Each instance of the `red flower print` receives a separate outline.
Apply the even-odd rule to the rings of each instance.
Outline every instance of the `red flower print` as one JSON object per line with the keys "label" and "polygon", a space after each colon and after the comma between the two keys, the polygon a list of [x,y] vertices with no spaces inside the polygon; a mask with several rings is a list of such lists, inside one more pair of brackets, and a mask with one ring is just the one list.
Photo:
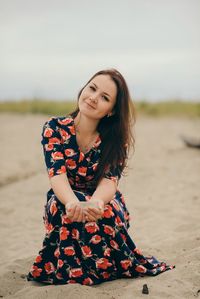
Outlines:
{"label": "red flower print", "polygon": [[119,246],[116,241],[112,240],[111,239],[110,244],[114,249],[119,250]]}
{"label": "red flower print", "polygon": [[40,263],[42,261],[42,257],[39,255],[38,255],[35,260],[36,263]]}
{"label": "red flower print", "polygon": [[92,278],[91,280],[88,276],[88,278],[85,278],[82,283],[84,284],[82,285],[92,285],[93,283]]}
{"label": "red flower print", "polygon": [[99,229],[98,225],[94,222],[89,222],[85,224],[85,228],[88,233],[96,233]]}
{"label": "red flower print", "polygon": [[70,138],[70,134],[69,134],[64,130],[60,128],[59,131],[61,136],[64,141],[69,139]]}
{"label": "red flower print", "polygon": [[131,265],[132,267],[132,261],[130,260],[122,260],[124,261],[120,261],[120,263],[123,269],[127,270]]}
{"label": "red flower print", "polygon": [[141,264],[146,264],[147,262],[147,260],[143,259],[140,258],[139,261]]}
{"label": "red flower print", "polygon": [[54,161],[55,160],[59,160],[63,159],[63,154],[61,152],[57,151],[56,152],[52,152],[51,155]]}
{"label": "red flower print", "polygon": [[118,226],[124,226],[124,225],[119,216],[116,216],[115,220],[115,224]]}
{"label": "red flower print", "polygon": [[110,248],[106,248],[104,252],[104,256],[110,256],[111,250]]}
{"label": "red flower print", "polygon": [[69,280],[68,279],[67,284],[73,284],[78,283],[74,280]]}
{"label": "red flower print", "polygon": [[60,254],[60,252],[59,248],[55,248],[57,249],[54,251],[54,256],[58,258]]}
{"label": "red flower print", "polygon": [[139,266],[136,266],[135,270],[140,273],[146,273],[147,269],[143,266],[141,265],[137,265]]}
{"label": "red flower print", "polygon": [[62,224],[68,224],[72,223],[71,219],[68,218],[66,214],[64,215],[62,215]]}
{"label": "red flower print", "polygon": [[66,229],[68,228],[62,227],[61,226],[60,233],[60,238],[61,240],[65,240],[69,237],[67,236],[71,233]]}
{"label": "red flower print", "polygon": [[73,246],[67,246],[69,247],[65,247],[64,250],[64,254],[68,256],[73,256],[75,254],[75,250],[74,250]]}
{"label": "red flower print", "polygon": [[50,168],[48,171],[49,177],[53,177],[54,175],[54,168]]}
{"label": "red flower print", "polygon": [[82,176],[86,176],[87,168],[88,167],[79,167],[78,169],[78,173]]}
{"label": "red flower print", "polygon": [[49,128],[46,128],[44,131],[44,137],[51,137],[53,132],[53,129]]}
{"label": "red flower print", "polygon": [[72,230],[72,238],[78,240],[79,240],[80,234],[78,230],[74,228]]}
{"label": "red flower print", "polygon": [[57,201],[53,200],[50,206],[50,213],[54,216],[57,212],[58,209],[57,208],[56,202]]}
{"label": "red flower print", "polygon": [[97,164],[98,165],[96,162],[95,165],[94,163],[92,167],[93,169],[94,172],[97,168]]}
{"label": "red flower print", "polygon": [[61,140],[55,137],[53,138],[49,138],[49,142],[50,146],[52,144],[60,144],[61,142],[59,141]]}
{"label": "red flower print", "polygon": [[66,168],[63,164],[63,166],[61,166],[61,168],[56,171],[56,174],[59,174],[66,173]]}
{"label": "red flower print", "polygon": [[91,257],[92,256],[92,252],[90,247],[88,246],[83,246],[81,249],[84,256],[87,257]]}
{"label": "red flower print", "polygon": [[126,241],[126,236],[124,234],[120,233],[121,236],[124,241],[125,243]]}
{"label": "red flower print", "polygon": [[71,148],[65,150],[65,154],[67,157],[71,157],[71,156],[75,155],[75,151]]}
{"label": "red flower print", "polygon": [[72,170],[76,168],[76,162],[74,160],[70,159],[68,159],[67,161],[66,159],[66,164],[69,169]]}
{"label": "red flower print", "polygon": [[103,217],[108,218],[112,218],[110,217],[114,216],[114,212],[113,214],[112,207],[110,205],[106,205],[104,209],[104,212]]}
{"label": "red flower print", "polygon": [[53,263],[49,262],[47,263],[45,263],[44,267],[46,272],[48,273],[46,274],[49,274],[55,271],[55,267],[54,267]]}
{"label": "red flower print", "polygon": [[100,274],[102,275],[104,279],[108,279],[110,276],[111,275],[107,272],[104,272]]}
{"label": "red flower print", "polygon": [[45,227],[47,235],[48,234],[50,234],[54,229],[53,225],[47,222],[45,222]]}
{"label": "red flower print", "polygon": [[109,259],[103,258],[102,258],[96,261],[96,267],[101,269],[105,269],[104,270],[113,265],[107,260]]}
{"label": "red flower print", "polygon": [[62,274],[61,273],[57,273],[54,275],[58,278],[56,279],[61,279],[59,280],[63,279]]}
{"label": "red flower print", "polygon": [[105,233],[114,237],[115,233],[115,231],[112,227],[108,225],[104,225],[104,231]]}
{"label": "red flower print", "polygon": [[67,124],[71,123],[72,119],[71,121],[71,118],[67,117],[63,119],[61,120],[62,119],[58,119],[58,123],[62,125],[69,125]]}
{"label": "red flower print", "polygon": [[142,255],[142,251],[140,249],[136,248],[133,250],[133,252],[139,254],[137,255]]}
{"label": "red flower print", "polygon": [[35,265],[32,266],[30,271],[33,277],[36,278],[34,277],[39,277],[41,272],[42,272],[42,269],[37,267],[38,266],[33,266]]}
{"label": "red flower print", "polygon": [[68,126],[69,129],[71,134],[74,135],[75,135],[75,130],[74,126]]}
{"label": "red flower print", "polygon": [[79,164],[84,158],[84,154],[81,152],[80,151],[79,162],[78,160]]}
{"label": "red flower print", "polygon": [[46,151],[50,151],[53,150],[54,147],[53,144],[45,144],[44,146]]}
{"label": "red flower print", "polygon": [[131,219],[129,214],[126,212],[125,211],[124,216],[125,220],[130,220]]}
{"label": "red flower print", "polygon": [[70,270],[69,273],[69,277],[71,278],[75,277],[79,277],[83,275],[83,272],[81,268],[74,268]]}
{"label": "red flower print", "polygon": [[58,268],[61,268],[64,264],[63,260],[59,259],[58,260],[57,264]]}
{"label": "red flower print", "polygon": [[101,237],[99,235],[95,235],[91,238],[90,242],[94,244],[99,244],[97,243],[101,242]]}
{"label": "red flower print", "polygon": [[113,200],[110,202],[117,211],[120,211],[120,207],[118,203],[114,200]]}

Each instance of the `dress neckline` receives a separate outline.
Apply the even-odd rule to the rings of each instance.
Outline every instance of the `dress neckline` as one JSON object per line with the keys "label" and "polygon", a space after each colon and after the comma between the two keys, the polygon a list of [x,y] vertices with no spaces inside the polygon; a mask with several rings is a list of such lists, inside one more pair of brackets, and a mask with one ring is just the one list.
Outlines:
{"label": "dress neckline", "polygon": [[76,130],[74,120],[75,119],[71,116],[73,115],[70,115],[71,121],[72,119],[72,123],[74,130],[74,140],[76,144],[78,151],[84,156],[88,155],[88,154],[96,148],[98,147],[101,142],[100,132],[98,135],[92,146],[84,153],[81,149],[77,141],[76,134]]}

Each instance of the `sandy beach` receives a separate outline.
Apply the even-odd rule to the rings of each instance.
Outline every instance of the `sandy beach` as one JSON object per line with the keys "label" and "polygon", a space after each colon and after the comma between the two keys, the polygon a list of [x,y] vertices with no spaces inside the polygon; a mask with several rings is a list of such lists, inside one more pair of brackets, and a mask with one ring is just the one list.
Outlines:
{"label": "sandy beach", "polygon": [[[200,150],[188,148],[183,143],[180,137],[181,134],[192,137],[200,137],[200,120],[196,119],[168,117],[156,118],[138,116],[135,128],[136,139],[135,154],[130,158],[128,174],[121,179],[119,188],[123,193],[131,216],[130,234],[137,246],[142,250],[145,255],[153,255],[169,264],[175,264],[176,268],[155,277],[145,277],[138,279],[122,279],[90,287],[76,284],[57,286],[45,286],[31,282],[27,282],[25,277],[42,245],[44,230],[42,218],[44,205],[46,200],[46,193],[50,187],[44,162],[41,142],[41,133],[43,124],[49,117],[45,115],[17,114],[6,113],[0,115],[1,137],[0,153],[1,157],[0,188],[0,238],[1,242],[0,251],[0,298],[27,298],[31,299],[80,298],[122,299],[145,298],[159,299],[168,298],[200,298],[200,155]],[[144,284],[148,285],[149,295],[142,294],[142,288]]]}

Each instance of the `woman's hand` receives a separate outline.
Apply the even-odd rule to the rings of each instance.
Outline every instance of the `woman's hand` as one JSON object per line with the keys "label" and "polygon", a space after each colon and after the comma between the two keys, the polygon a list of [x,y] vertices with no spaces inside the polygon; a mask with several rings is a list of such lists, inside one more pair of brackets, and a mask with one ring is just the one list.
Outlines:
{"label": "woman's hand", "polygon": [[73,222],[85,222],[85,216],[83,206],[81,206],[81,202],[79,201],[76,202],[72,201],[74,202],[69,202],[65,205],[66,213],[67,217]]}
{"label": "woman's hand", "polygon": [[104,204],[103,200],[97,200],[91,199],[91,200],[87,202],[83,202],[81,203],[84,208],[84,213],[86,222],[87,221],[97,221],[97,220],[102,218],[104,211]]}

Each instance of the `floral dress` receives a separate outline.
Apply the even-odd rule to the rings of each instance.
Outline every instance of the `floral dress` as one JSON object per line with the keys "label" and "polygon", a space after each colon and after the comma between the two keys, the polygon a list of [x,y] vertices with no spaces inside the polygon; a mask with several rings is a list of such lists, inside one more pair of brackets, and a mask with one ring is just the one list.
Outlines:
{"label": "floral dress", "polygon": [[[128,232],[129,224],[129,214],[122,194],[117,187],[115,195],[109,203],[105,205],[103,217],[95,222],[94,221],[78,222],[73,222],[66,216],[65,207],[57,198],[52,189],[47,192],[47,199],[44,209],[43,219],[45,228],[45,235],[42,248],[39,252],[27,276],[28,281],[36,281],[51,284],[58,284],[79,283],[85,285],[92,285],[120,278],[128,278],[149,275],[154,276],[175,267],[159,261],[153,256],[145,257],[139,249],[135,245]],[[74,120],[72,115],[58,117],[52,117],[44,124],[42,134],[42,142],[46,166],[49,178],[65,172],[72,189],[76,196],[80,201],[89,201],[94,191],[94,187],[92,183],[101,152],[102,139],[99,135],[91,149],[84,154],[80,149],[76,139]],[[121,175],[118,168],[112,170],[108,168],[104,175],[105,178],[116,181],[118,183]]]}

